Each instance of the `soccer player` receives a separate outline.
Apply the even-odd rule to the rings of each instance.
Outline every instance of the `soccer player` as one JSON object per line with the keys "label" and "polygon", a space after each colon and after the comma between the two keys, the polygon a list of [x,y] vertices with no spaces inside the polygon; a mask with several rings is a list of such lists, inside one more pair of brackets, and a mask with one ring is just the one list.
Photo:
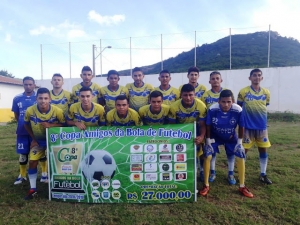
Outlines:
{"label": "soccer player", "polygon": [[30,147],[29,160],[30,158],[29,165],[28,174],[30,182],[30,189],[25,199],[26,200],[32,199],[37,193],[36,188],[37,170],[38,160],[46,157],[45,153],[47,145],[46,140],[46,128],[63,126],[65,124],[65,120],[62,109],[50,104],[51,101],[50,92],[47,88],[39,88],[37,92],[36,98],[37,104],[27,108],[24,121],[25,121],[25,128],[31,137],[32,141]]}
{"label": "soccer player", "polygon": [[[198,80],[200,76],[200,72],[198,68],[196,67],[191,67],[188,69],[188,73],[187,76],[189,80],[189,84],[191,84],[195,89],[195,97],[199,99],[201,99],[202,96],[206,90],[206,87],[203,85],[198,83]],[[181,92],[182,84],[179,88],[180,93]]]}
{"label": "soccer player", "polygon": [[109,126],[141,126],[142,124],[139,114],[134,110],[130,108],[129,107],[129,103],[128,99],[125,95],[121,95],[117,97],[115,101],[115,108],[109,111],[106,116],[106,125]]}
{"label": "soccer player", "polygon": [[[245,151],[242,145],[242,141],[244,130],[244,124],[242,112],[242,108],[238,105],[233,102],[233,93],[229,90],[224,90],[220,93],[220,97],[218,103],[212,105],[209,109],[207,114],[206,129],[206,145],[204,149],[204,154],[205,158],[204,163],[204,185],[199,194],[203,196],[207,195],[210,189],[209,184],[209,172],[211,159],[214,152],[219,152],[218,146],[224,145],[226,153],[228,159],[237,156],[237,165],[240,185],[239,192],[245,196],[253,199],[253,195],[245,185]],[[228,180],[231,180],[233,176],[234,165],[228,165],[229,174],[228,172]],[[238,125],[238,138],[235,131],[235,130]]]}
{"label": "soccer player", "polygon": [[30,146],[31,138],[30,136],[24,127],[24,120],[26,109],[31,106],[36,102],[36,95],[34,90],[36,86],[35,85],[35,80],[31,77],[23,77],[23,82],[24,92],[14,97],[12,106],[12,110],[14,113],[15,118],[18,123],[16,132],[17,136],[16,143],[16,151],[19,155],[20,173],[19,177],[15,180],[14,184],[20,184],[27,180],[26,175],[26,167],[28,160],[28,155],[30,150]]}
{"label": "soccer player", "polygon": [[129,93],[129,106],[137,112],[141,107],[148,104],[149,95],[154,89],[152,85],[143,82],[144,76],[144,75],[141,69],[137,67],[135,67],[132,71],[132,77],[134,81],[134,83],[127,84],[126,87],[128,89]]}
{"label": "soccer player", "polygon": [[270,94],[269,90],[261,87],[260,84],[263,79],[263,75],[261,69],[253,69],[250,73],[249,81],[251,81],[251,85],[240,90],[238,97],[238,104],[243,107],[243,112],[245,120],[245,132],[243,141],[243,145],[247,152],[253,145],[255,143],[258,148],[259,153],[260,167],[261,173],[259,179],[262,182],[266,184],[272,184],[272,181],[267,177],[266,172],[268,161],[268,157],[267,150],[271,145],[268,137],[267,126],[267,105],[269,105],[270,99]]}
{"label": "soccer player", "polygon": [[170,107],[166,105],[163,104],[163,94],[159,91],[154,90],[156,91],[151,92],[150,96],[149,97],[150,105],[146,105],[140,108],[139,110],[139,114],[143,123],[143,125],[160,125],[167,124],[168,120],[167,118],[168,116]]}
{"label": "soccer player", "polygon": [[119,73],[115,70],[110,70],[107,75],[107,80],[109,81],[109,85],[101,88],[100,91],[100,104],[105,107],[105,111],[107,112],[112,109],[115,108],[115,101],[116,97],[120,95],[126,95],[124,96],[128,97],[128,89],[125,87],[118,84],[119,80],[120,80]]}
{"label": "soccer player", "polygon": [[100,86],[97,84],[92,82],[93,76],[91,68],[88,66],[84,66],[82,69],[81,74],[82,82],[76,85],[72,88],[72,94],[73,102],[71,103],[75,103],[78,102],[79,98],[79,91],[82,87],[86,87],[91,88],[93,95],[92,101],[95,103],[99,103],[100,95]]}
{"label": "soccer player", "polygon": [[179,90],[173,87],[169,84],[171,79],[171,75],[169,71],[167,70],[162,70],[159,75],[159,78],[158,78],[161,83],[161,85],[160,86],[155,88],[155,90],[160,91],[163,95],[163,104],[167,105],[171,105],[173,102],[177,101],[180,97]]}
{"label": "soccer player", "polygon": [[56,106],[62,109],[64,113],[64,115],[67,115],[69,107],[71,103],[71,93],[63,89],[62,87],[64,83],[62,75],[58,73],[55,73],[52,77],[51,83],[53,86],[53,90],[50,92],[51,96],[51,104]]}
{"label": "soccer player", "polygon": [[193,85],[189,84],[184,84],[181,89],[181,99],[176,101],[170,107],[169,116],[169,123],[175,123],[179,124],[192,123],[197,122],[197,136],[195,140],[196,145],[200,145],[204,138],[206,131],[206,127],[205,123],[207,110],[205,104],[200,100],[195,98],[195,89]]}
{"label": "soccer player", "polygon": [[75,126],[81,130],[85,130],[87,126],[104,126],[105,124],[105,112],[104,107],[99,104],[92,102],[93,96],[93,94],[91,88],[86,87],[82,87],[79,92],[79,96],[80,102],[75,103],[71,105],[68,115],[66,119],[69,126]]}

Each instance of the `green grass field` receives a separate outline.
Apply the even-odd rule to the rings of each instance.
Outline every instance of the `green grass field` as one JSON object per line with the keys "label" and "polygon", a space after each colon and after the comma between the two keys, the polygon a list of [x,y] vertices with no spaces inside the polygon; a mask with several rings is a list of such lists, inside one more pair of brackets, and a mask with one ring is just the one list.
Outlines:
{"label": "green grass field", "polygon": [[[124,224],[242,224],[300,224],[300,122],[296,122],[270,122],[268,127],[272,146],[269,152],[268,174],[274,184],[268,186],[261,184],[258,179],[260,171],[259,166],[258,154],[256,149],[251,149],[248,154],[246,165],[246,186],[255,194],[253,199],[245,198],[238,193],[238,185],[230,186],[226,182],[227,170],[227,165],[224,152],[218,155],[216,168],[217,172],[217,180],[211,184],[211,190],[207,198],[199,197],[196,203],[152,204],[96,204],[68,203],[48,201],[48,189],[46,184],[38,184],[39,195],[36,199],[24,202],[23,198],[29,189],[29,182],[18,186],[13,185],[14,180],[19,173],[18,156],[15,152],[15,124],[0,127],[0,224]],[[203,184],[198,184],[199,189]]]}

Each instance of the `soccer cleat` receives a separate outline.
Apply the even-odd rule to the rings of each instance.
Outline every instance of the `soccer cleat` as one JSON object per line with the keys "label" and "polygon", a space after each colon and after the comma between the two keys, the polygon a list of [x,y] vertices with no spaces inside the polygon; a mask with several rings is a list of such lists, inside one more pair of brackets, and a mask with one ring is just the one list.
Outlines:
{"label": "soccer cleat", "polygon": [[15,180],[14,185],[17,185],[22,183],[28,180],[27,179],[26,177],[22,177],[20,174],[19,177]]}
{"label": "soccer cleat", "polygon": [[210,187],[205,185],[204,185],[202,189],[200,190],[199,194],[202,196],[206,196],[208,193],[210,189]]}
{"label": "soccer cleat", "polygon": [[239,188],[239,192],[246,197],[251,198],[255,197],[254,196],[247,187],[243,186],[245,187],[241,187]]}
{"label": "soccer cleat", "polygon": [[199,182],[204,182],[204,172],[202,171],[200,171]]}
{"label": "soccer cleat", "polygon": [[259,180],[264,183],[267,184],[272,184],[272,181],[266,176],[268,175],[263,175],[265,176],[260,176]]}
{"label": "soccer cleat", "polygon": [[44,183],[48,183],[48,175],[46,176],[42,176],[40,180],[40,182]]}
{"label": "soccer cleat", "polygon": [[37,192],[35,190],[31,189],[30,189],[27,195],[28,196],[25,196],[24,200],[30,200],[34,198],[36,195],[37,197]]}
{"label": "soccer cleat", "polygon": [[235,177],[232,175],[228,175],[228,178],[227,179],[229,184],[231,185],[235,185],[236,183]]}
{"label": "soccer cleat", "polygon": [[216,173],[211,173],[209,177],[209,182],[214,182],[216,178]]}

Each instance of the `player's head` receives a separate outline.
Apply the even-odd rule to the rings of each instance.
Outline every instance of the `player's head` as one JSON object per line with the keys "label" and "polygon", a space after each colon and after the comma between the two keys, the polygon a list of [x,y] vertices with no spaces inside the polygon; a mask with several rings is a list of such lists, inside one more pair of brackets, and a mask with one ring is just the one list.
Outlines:
{"label": "player's head", "polygon": [[142,70],[140,69],[142,68],[136,67],[132,70],[132,77],[134,81],[135,84],[137,85],[141,85],[143,83],[144,75]]}
{"label": "player's head", "polygon": [[233,103],[234,96],[233,95],[232,91],[227,89],[222,91],[221,91],[218,102],[222,111],[225,112],[229,111],[230,110]]}
{"label": "player's head", "polygon": [[82,87],[79,91],[79,98],[82,105],[83,106],[90,106],[92,102],[93,97],[93,93],[91,88],[87,87]]}
{"label": "player's head", "polygon": [[220,72],[216,71],[214,71],[210,73],[210,78],[209,82],[211,85],[211,87],[220,87],[223,80],[222,79]]}
{"label": "player's head", "polygon": [[63,84],[64,84],[62,75],[58,73],[54,73],[56,74],[53,74],[52,78],[51,83],[53,86],[53,88],[58,88],[56,89],[62,88]]}
{"label": "player's head", "polygon": [[120,81],[119,74],[116,70],[110,70],[109,72],[108,70],[107,79],[109,81],[109,85],[112,86],[117,86],[118,84],[119,79]]}
{"label": "player's head", "polygon": [[35,84],[35,80],[31,77],[27,76],[23,78],[23,85],[25,93],[29,94],[33,92],[36,86]]}
{"label": "player's head", "polygon": [[189,83],[193,85],[196,85],[200,76],[199,73],[199,69],[196,67],[191,67],[188,69],[188,73],[187,76],[189,80]]}
{"label": "player's head", "polygon": [[127,114],[129,106],[129,102],[127,97],[124,95],[120,95],[116,97],[115,103],[115,107],[117,111],[118,114],[123,116]]}
{"label": "player's head", "polygon": [[169,83],[171,79],[171,75],[169,71],[167,70],[162,70],[159,75],[159,78],[158,78],[161,83],[161,85],[165,86],[169,85]]}
{"label": "player's head", "polygon": [[44,87],[40,88],[37,91],[36,100],[37,98],[37,104],[40,109],[47,109],[49,106],[51,101],[50,92],[47,88],[42,88]]}
{"label": "player's head", "polygon": [[90,84],[93,77],[93,74],[91,68],[88,66],[84,66],[82,69],[81,74],[82,75],[80,75],[82,79],[85,84]]}
{"label": "player's head", "polygon": [[195,89],[193,85],[189,84],[184,84],[181,89],[181,93],[180,94],[182,101],[182,103],[186,106],[190,106],[194,103],[195,93]]}
{"label": "player's head", "polygon": [[263,79],[263,75],[261,70],[257,68],[255,69],[253,69],[250,73],[250,75],[249,80],[250,80],[252,85],[259,85],[260,83]]}
{"label": "player's head", "polygon": [[149,97],[149,101],[151,106],[151,110],[156,112],[161,110],[161,106],[163,102],[163,94],[159,91],[154,91],[150,93]]}

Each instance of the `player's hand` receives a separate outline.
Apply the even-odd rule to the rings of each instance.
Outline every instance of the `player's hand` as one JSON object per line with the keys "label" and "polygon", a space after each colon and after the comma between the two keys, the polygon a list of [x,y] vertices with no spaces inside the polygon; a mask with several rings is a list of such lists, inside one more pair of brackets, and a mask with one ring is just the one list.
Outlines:
{"label": "player's hand", "polygon": [[41,122],[40,124],[45,128],[50,128],[51,126],[51,124],[47,122]]}
{"label": "player's hand", "polygon": [[197,136],[194,140],[194,141],[196,145],[200,145],[203,140],[204,137],[202,136]]}
{"label": "player's hand", "polygon": [[81,130],[85,130],[86,128],[85,124],[84,124],[81,122],[76,122],[75,124],[77,128],[79,128]]}
{"label": "player's hand", "polygon": [[33,140],[30,145],[30,149],[31,149],[36,146],[40,146],[39,145],[36,140]]}
{"label": "player's hand", "polygon": [[235,156],[239,157],[240,158],[245,158],[245,150],[242,144],[242,139],[238,139],[238,143],[236,145],[234,149],[234,152]]}
{"label": "player's hand", "polygon": [[214,150],[211,144],[212,143],[213,143],[212,139],[208,138],[206,140],[206,144],[204,146],[203,153],[204,151],[204,156],[207,157],[210,155],[212,155],[214,152]]}

